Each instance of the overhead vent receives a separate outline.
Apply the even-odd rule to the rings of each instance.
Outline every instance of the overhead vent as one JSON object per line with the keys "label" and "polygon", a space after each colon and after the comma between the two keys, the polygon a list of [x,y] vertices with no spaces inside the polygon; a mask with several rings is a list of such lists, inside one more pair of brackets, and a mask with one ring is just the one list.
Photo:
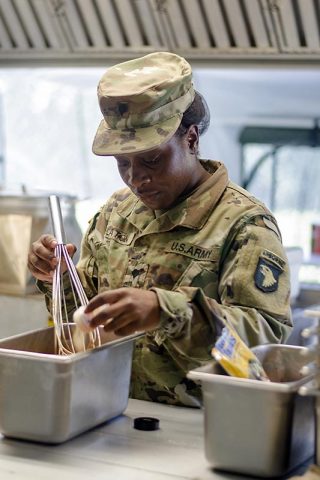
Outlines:
{"label": "overhead vent", "polygon": [[320,50],[320,0],[2,0],[0,4],[0,59],[29,58],[55,58],[104,59],[116,57],[132,57],[140,53],[146,53],[157,50],[170,50],[192,58],[202,59],[271,57],[280,59],[287,56],[298,58],[319,58]]}

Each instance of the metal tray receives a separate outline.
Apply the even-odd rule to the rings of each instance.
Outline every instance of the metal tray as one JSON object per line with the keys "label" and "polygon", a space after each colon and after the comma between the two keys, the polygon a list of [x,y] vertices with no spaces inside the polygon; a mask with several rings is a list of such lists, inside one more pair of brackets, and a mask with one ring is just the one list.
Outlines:
{"label": "metal tray", "polygon": [[[261,361],[272,383],[227,376],[219,365],[213,362],[188,373],[188,377],[194,380],[200,380],[203,390],[205,417],[205,456],[213,468],[263,477],[282,476],[312,456],[315,448],[315,433],[314,404],[312,398],[299,396],[297,392],[301,385],[311,380],[311,375],[304,377],[299,370],[308,360],[306,348],[286,345],[263,345],[252,349]],[[306,355],[302,355],[302,350]]]}
{"label": "metal tray", "polygon": [[[0,431],[6,436],[48,443],[61,443],[97,425],[121,414],[127,407],[134,339],[141,335],[119,338],[107,336],[101,328],[102,345],[96,349],[66,356],[54,355],[54,328],[50,327],[0,340]],[[75,327],[72,323],[71,330]]]}

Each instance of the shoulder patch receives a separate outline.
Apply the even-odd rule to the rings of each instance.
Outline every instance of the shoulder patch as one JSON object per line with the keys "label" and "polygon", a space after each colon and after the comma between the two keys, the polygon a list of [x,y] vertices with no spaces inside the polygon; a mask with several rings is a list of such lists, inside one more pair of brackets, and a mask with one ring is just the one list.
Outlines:
{"label": "shoulder patch", "polygon": [[262,256],[260,256],[258,262],[255,272],[254,278],[256,287],[265,293],[269,293],[277,291],[278,287],[279,279],[280,275],[284,270],[278,265]]}

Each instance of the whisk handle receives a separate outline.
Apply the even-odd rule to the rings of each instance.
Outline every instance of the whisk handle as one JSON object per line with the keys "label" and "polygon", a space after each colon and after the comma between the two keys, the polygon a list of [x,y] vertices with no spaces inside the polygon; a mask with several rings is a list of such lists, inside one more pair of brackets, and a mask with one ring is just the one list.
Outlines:
{"label": "whisk handle", "polygon": [[51,219],[53,233],[56,239],[59,244],[66,244],[66,237],[64,229],[60,203],[59,197],[55,195],[49,195],[49,208]]}

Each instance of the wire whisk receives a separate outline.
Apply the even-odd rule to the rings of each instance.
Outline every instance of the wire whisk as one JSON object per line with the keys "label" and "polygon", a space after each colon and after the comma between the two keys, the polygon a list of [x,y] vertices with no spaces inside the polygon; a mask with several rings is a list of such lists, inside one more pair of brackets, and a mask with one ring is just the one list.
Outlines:
{"label": "wire whisk", "polygon": [[[52,288],[52,313],[55,337],[55,353],[61,355],[69,355],[81,351],[94,348],[101,345],[101,340],[98,328],[85,332],[77,325],[69,321],[69,316],[66,296],[65,294],[64,283],[68,275],[74,307],[72,311],[76,310],[81,306],[86,306],[89,302],[80,280],[74,264],[66,248],[66,238],[63,223],[59,198],[55,195],[49,196],[49,207],[53,231],[55,237],[58,243],[55,249],[55,255],[58,261],[54,272]],[[66,272],[63,272],[62,266],[64,262],[67,268]]]}

